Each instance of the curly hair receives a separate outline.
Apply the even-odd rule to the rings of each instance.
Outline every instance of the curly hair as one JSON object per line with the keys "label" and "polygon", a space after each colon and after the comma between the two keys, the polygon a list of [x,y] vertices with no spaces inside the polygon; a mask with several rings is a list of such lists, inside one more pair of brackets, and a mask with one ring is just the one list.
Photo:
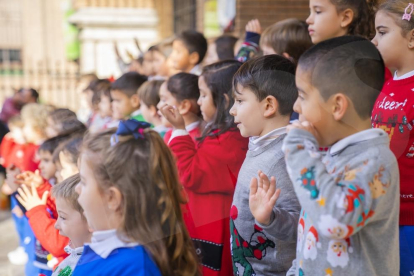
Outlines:
{"label": "curly hair", "polygon": [[45,130],[48,124],[47,123],[47,118],[49,115],[54,109],[53,106],[36,103],[32,103],[25,105],[22,109],[21,113],[21,117],[24,123],[25,124],[29,124],[33,126],[35,128],[42,132],[43,135],[46,136]]}
{"label": "curly hair", "polygon": [[336,7],[338,11],[342,11],[349,8],[354,12],[354,17],[349,27],[348,32],[349,35],[359,35],[369,39],[372,39],[375,35],[375,12],[378,5],[378,0],[330,0]]}
{"label": "curly hair", "polygon": [[122,204],[120,208],[120,213],[122,217],[121,225],[118,229],[119,233],[126,237],[131,241],[136,242],[144,246],[156,263],[160,270],[162,275],[182,275],[187,276],[200,275],[197,256],[183,220],[181,209],[181,205],[184,201],[182,194],[183,187],[179,183],[177,171],[173,155],[158,133],[147,128],[143,133],[145,139],[136,139],[132,136],[118,136],[119,142],[112,147],[110,143],[114,130],[96,134],[88,134],[85,138],[80,158],[85,158],[93,170],[99,185],[99,189],[103,191],[111,187],[117,188],[122,195]]}

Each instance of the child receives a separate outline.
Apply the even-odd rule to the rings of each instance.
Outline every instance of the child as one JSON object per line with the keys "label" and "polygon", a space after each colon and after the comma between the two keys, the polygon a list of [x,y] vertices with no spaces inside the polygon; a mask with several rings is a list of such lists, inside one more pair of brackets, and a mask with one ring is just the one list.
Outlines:
{"label": "child", "polygon": [[310,10],[310,14],[306,21],[309,26],[309,34],[314,44],[316,44],[327,39],[347,35],[359,35],[367,38],[371,38],[375,35],[374,24],[374,19],[375,15],[374,10],[378,1],[376,0],[362,0],[358,1],[352,0],[310,0],[309,4]]}
{"label": "child", "polygon": [[103,121],[103,125],[97,130],[103,130],[112,127],[116,127],[118,122],[113,119],[112,116],[112,100],[110,86],[109,86],[104,89],[101,90],[99,95],[100,99],[99,105],[98,106],[99,110],[99,114]]}
{"label": "child", "polygon": [[76,113],[68,109],[64,108],[59,108],[50,112],[50,113],[47,118],[47,121],[46,134],[48,138],[52,138],[62,134],[63,129],[62,128],[62,123],[68,120],[75,119],[77,119],[76,114]]}
{"label": "child", "polygon": [[90,243],[91,235],[86,219],[83,214],[83,210],[78,201],[78,195],[75,191],[75,187],[79,184],[80,180],[79,174],[75,174],[52,188],[52,195],[56,200],[56,208],[59,215],[54,227],[59,231],[60,235],[70,238],[70,244],[65,247],[65,249],[70,255],[62,262],[59,265],[54,271],[52,275],[59,276],[63,275],[67,276],[71,276],[76,265],[83,252],[83,245],[86,243]]}
{"label": "child", "polygon": [[179,204],[183,201],[180,195],[181,190],[173,156],[158,133],[149,129],[148,123],[131,120],[121,121],[116,134],[113,130],[103,133],[85,137],[80,160],[80,172],[81,182],[75,187],[79,195],[78,201],[83,209],[89,225],[93,231],[91,244],[85,245],[83,253],[74,271],[73,276],[84,275],[185,275],[191,276],[199,274],[197,260],[192,243],[185,228]]}
{"label": "child", "polygon": [[[269,55],[250,60],[241,67],[233,78],[234,104],[230,111],[243,137],[250,137],[249,149],[239,173],[231,210],[230,220],[231,242],[234,275],[286,275],[296,254],[296,232],[300,210],[300,206],[287,172],[282,147],[283,141],[286,136],[286,129],[293,111],[293,106],[298,94],[295,83],[295,65],[284,57],[276,55]],[[250,188],[250,180],[256,177],[258,170],[263,170],[264,174],[274,176],[277,180],[277,186],[282,192],[278,198],[277,204],[268,209],[264,217],[256,217],[257,207],[257,202],[253,200],[254,190]],[[249,193],[251,198],[249,209]]]}
{"label": "child", "polygon": [[95,132],[103,129],[106,123],[107,125],[108,122],[108,114],[104,113],[101,113],[101,108],[100,104],[101,100],[101,95],[104,93],[110,94],[111,82],[107,79],[101,79],[96,81],[91,87],[91,89],[93,92],[92,100],[94,108],[96,111],[95,112],[87,124],[90,131],[95,131]]}
{"label": "child", "polygon": [[152,80],[146,82],[140,87],[138,91],[138,95],[141,101],[141,107],[140,109],[143,116],[144,120],[154,126],[154,130],[158,132],[163,138],[169,129],[169,128],[165,127],[161,121],[161,117],[158,112],[157,105],[160,101],[159,93],[161,85],[165,82],[161,80]]}
{"label": "child", "polygon": [[380,7],[375,20],[377,34],[372,41],[381,53],[385,63],[390,69],[396,70],[394,76],[387,80],[380,95],[377,100],[371,118],[373,127],[382,129],[387,132],[390,140],[390,147],[397,158],[400,172],[400,254],[401,258],[400,275],[410,275],[414,269],[414,258],[411,252],[414,245],[414,200],[411,196],[414,192],[412,186],[414,174],[413,170],[414,164],[414,132],[412,128],[414,117],[414,97],[413,93],[414,83],[414,42],[413,38],[414,26],[414,16],[409,16],[414,10],[413,4],[406,0],[397,0],[395,1],[385,1]]}
{"label": "child", "polygon": [[226,60],[230,60],[234,59],[234,47],[237,41],[237,38],[233,36],[227,35],[222,35],[217,38],[213,41],[209,41],[207,54],[203,61],[204,66],[205,65],[209,65],[216,62]]}
{"label": "child", "polygon": [[[197,104],[197,101],[200,95],[200,91],[198,85],[198,77],[195,75],[187,73],[178,73],[170,78],[162,84],[159,92],[160,100],[157,106],[159,110],[166,104],[175,107],[184,119],[186,129],[194,141],[198,137],[201,135],[201,130],[203,125],[199,117],[200,112],[200,108]],[[164,139],[168,145],[169,140],[171,139],[172,129],[165,134]],[[165,127],[172,126],[162,115],[161,118]]]}
{"label": "child", "polygon": [[282,20],[270,26],[263,31],[260,40],[260,47],[263,51],[263,55],[276,54],[282,55],[296,64],[302,54],[313,45],[308,31],[308,25],[303,21],[292,18],[290,19]]}
{"label": "child", "polygon": [[112,106],[113,116],[114,120],[120,120],[128,118],[133,118],[139,121],[144,121],[143,117],[139,109],[140,107],[140,100],[137,94],[137,91],[142,84],[147,81],[147,77],[146,77],[135,72],[129,72],[124,74],[113,83],[111,87]]}
{"label": "child", "polygon": [[57,168],[56,177],[59,183],[60,182],[77,173],[79,173],[78,165],[78,161],[80,150],[81,145],[83,140],[83,136],[76,135],[69,140],[62,143],[57,147],[53,153],[53,161],[56,165]]}
{"label": "child", "polygon": [[[385,68],[381,56],[373,44],[363,38],[354,36],[344,36],[321,42],[309,50],[300,58],[296,76],[296,84],[300,94],[293,108],[301,115],[302,122],[297,122],[292,125],[284,141],[283,148],[285,152],[287,169],[302,208],[298,229],[296,266],[289,271],[297,275],[395,275],[399,268],[398,236],[399,188],[398,164],[389,147],[389,139],[383,130],[371,128],[370,114],[383,85]],[[261,178],[264,183],[259,189],[262,206],[261,214],[255,215],[257,220],[276,199],[269,200],[272,196],[277,197],[274,178],[270,183],[263,173]],[[322,158],[318,150],[318,146],[330,146],[329,152]]]}
{"label": "child", "polygon": [[200,64],[203,60],[206,54],[208,45],[207,46],[207,41],[204,36],[200,33],[195,31],[190,30],[182,32],[174,41],[173,44],[173,49],[171,55],[171,57],[174,69],[179,70],[183,72],[199,75],[201,74],[201,69]]}
{"label": "child", "polygon": [[175,129],[169,142],[169,146],[176,157],[181,181],[188,196],[188,205],[189,213],[186,219],[187,226],[199,252],[203,266],[203,275],[232,275],[232,268],[229,239],[230,237],[228,209],[229,211],[239,171],[246,154],[248,140],[240,135],[229,113],[233,100],[231,96],[232,78],[234,74],[241,66],[240,62],[230,60],[216,63],[205,67],[199,79],[200,97],[198,101],[203,118],[208,124],[196,144],[186,130],[185,121],[179,110],[167,105],[162,108],[163,115],[168,119]]}

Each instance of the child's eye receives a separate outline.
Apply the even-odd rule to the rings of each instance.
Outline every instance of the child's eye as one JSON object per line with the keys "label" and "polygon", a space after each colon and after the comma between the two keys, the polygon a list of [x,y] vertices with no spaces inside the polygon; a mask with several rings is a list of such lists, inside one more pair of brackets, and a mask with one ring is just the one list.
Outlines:
{"label": "child's eye", "polygon": [[243,103],[242,102],[242,100],[236,99],[236,102],[239,104]]}
{"label": "child's eye", "polygon": [[380,31],[378,32],[380,36],[382,36],[386,34],[384,31]]}

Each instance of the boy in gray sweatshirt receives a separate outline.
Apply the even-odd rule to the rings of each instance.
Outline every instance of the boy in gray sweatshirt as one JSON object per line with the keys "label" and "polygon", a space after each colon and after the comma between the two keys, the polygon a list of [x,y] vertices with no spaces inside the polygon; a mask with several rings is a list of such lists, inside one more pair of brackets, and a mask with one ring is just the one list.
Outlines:
{"label": "boy in gray sweatshirt", "polygon": [[[388,276],[399,275],[399,239],[398,235],[399,199],[399,177],[396,159],[389,148],[388,134],[380,129],[371,129],[370,117],[375,101],[383,86],[385,70],[383,60],[374,45],[363,38],[352,36],[345,36],[321,42],[303,54],[299,61],[296,78],[299,95],[294,108],[300,115],[301,121],[291,125],[283,146],[288,171],[303,210],[299,221],[296,265],[290,270],[288,275],[331,275],[335,276],[366,275]],[[330,146],[329,152],[322,158],[316,150],[320,146]],[[273,190],[266,196],[271,196]]]}
{"label": "boy in gray sweatshirt", "polygon": [[[233,82],[235,102],[230,112],[238,126],[243,137],[250,137],[249,148],[244,162],[239,173],[231,210],[230,224],[231,236],[231,245],[234,274],[246,276],[255,275],[285,275],[295,257],[296,239],[296,232],[300,208],[292,183],[287,172],[282,147],[283,140],[286,136],[286,129],[293,111],[293,105],[297,97],[297,90],[295,86],[295,65],[286,58],[276,55],[269,55],[246,62],[234,76]],[[251,181],[257,177],[260,168],[265,173],[276,177],[279,189],[283,191],[278,196],[277,204],[271,206],[265,216],[254,218],[255,208],[249,208],[249,195],[251,195]],[[254,181],[253,186],[258,185]]]}

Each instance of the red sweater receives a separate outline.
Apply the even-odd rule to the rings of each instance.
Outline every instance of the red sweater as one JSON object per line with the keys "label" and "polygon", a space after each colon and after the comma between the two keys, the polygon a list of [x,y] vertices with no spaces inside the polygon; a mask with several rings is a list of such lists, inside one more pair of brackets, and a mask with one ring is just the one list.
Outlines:
{"label": "red sweater", "polygon": [[238,131],[229,131],[217,137],[208,137],[196,146],[194,142],[189,135],[175,137],[169,145],[177,159],[177,165],[182,183],[188,195],[188,209],[190,214],[185,215],[186,223],[191,236],[196,243],[196,253],[202,256],[203,270],[203,275],[227,276],[233,275],[230,246],[229,212],[239,171],[246,155],[248,144],[248,139],[242,137]]}
{"label": "red sweater", "polygon": [[36,154],[39,146],[34,144],[20,144],[16,143],[13,139],[6,135],[1,143],[0,152],[2,159],[2,164],[6,168],[10,166],[10,165],[14,165],[22,171],[22,172],[27,171],[31,171],[33,172],[38,169],[39,161]]}
{"label": "red sweater", "polygon": [[389,135],[390,141],[390,148],[397,157],[400,173],[400,225],[414,225],[414,187],[413,183],[414,175],[414,131],[412,130],[414,126],[414,76],[401,80],[394,80],[390,78],[386,80],[384,87],[375,104],[372,115],[372,127],[384,129]]}
{"label": "red sweater", "polygon": [[[44,249],[45,249],[55,257],[58,259],[59,263],[68,256],[64,249],[64,248],[69,242],[68,238],[60,235],[58,230],[54,228],[58,215],[56,210],[56,206],[54,198],[52,198],[49,193],[46,206],[42,205],[34,208],[26,212],[27,218],[36,238],[40,243]],[[50,191],[52,187],[49,183],[50,182],[46,182],[37,188],[40,198],[44,192]],[[48,208],[50,211],[49,213]]]}

